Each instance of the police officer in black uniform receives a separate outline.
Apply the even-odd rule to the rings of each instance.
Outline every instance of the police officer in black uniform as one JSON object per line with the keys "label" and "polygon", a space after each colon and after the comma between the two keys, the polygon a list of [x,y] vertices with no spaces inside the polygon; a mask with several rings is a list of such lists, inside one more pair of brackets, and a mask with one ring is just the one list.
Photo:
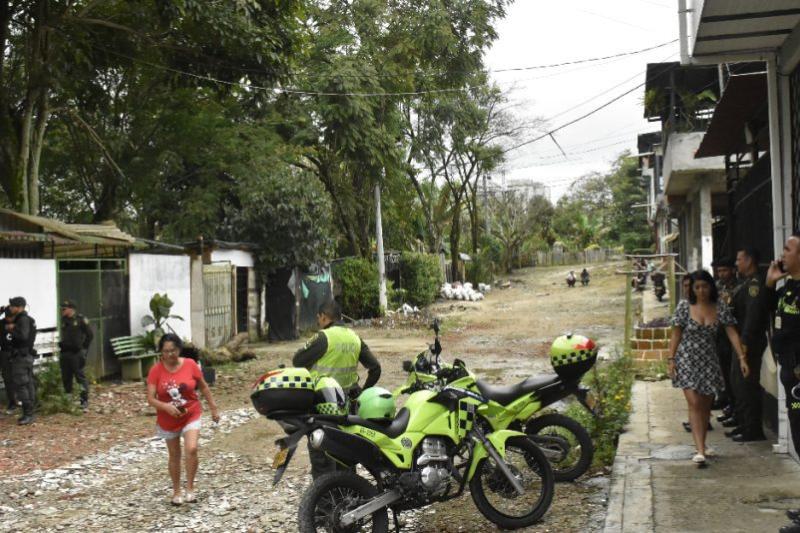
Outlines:
{"label": "police officer in black uniform", "polygon": [[36,334],[36,328],[35,321],[25,312],[26,302],[23,297],[14,297],[9,300],[9,306],[5,309],[6,319],[2,323],[3,329],[0,341],[0,350],[11,352],[12,379],[16,398],[22,405],[22,415],[17,422],[21,425],[26,425],[34,422],[34,410],[36,394],[33,373],[33,350]]}
{"label": "police officer in black uniform", "polygon": [[[724,413],[717,418],[721,422],[727,427],[733,424],[733,407],[735,403],[730,377],[733,358],[733,351],[728,338],[721,327],[716,339],[716,350],[719,358],[725,385],[725,389],[719,394],[716,408],[722,408]],[[733,259],[726,257],[712,262],[712,266],[715,270],[717,287],[719,299],[733,309],[733,295],[737,285],[735,266]]]}
{"label": "police officer in black uniform", "polygon": [[737,321],[741,339],[750,371],[747,377],[743,376],[739,365],[732,365],[730,377],[736,400],[735,415],[737,426],[725,434],[737,442],[745,442],[765,440],[762,424],[762,389],[760,385],[760,372],[763,354],[767,344],[766,334],[768,317],[763,281],[758,271],[759,251],[753,248],[746,248],[738,251],[736,260],[737,270],[742,281],[734,293],[734,315]]}
{"label": "police officer in black uniform", "polygon": [[[7,415],[12,415],[18,407],[15,395],[15,386],[13,381],[12,364],[12,352],[9,343],[5,343],[0,335],[0,374],[2,377],[6,397],[8,402],[6,412]],[[1,306],[0,311],[5,315],[0,323],[0,334],[4,333],[4,326],[6,322],[13,322],[13,317],[9,314],[5,314],[9,307]]]}
{"label": "police officer in black uniform", "polygon": [[67,394],[71,394],[74,380],[76,379],[81,388],[80,399],[81,407],[85,413],[88,409],[88,400],[89,386],[84,372],[88,349],[93,339],[93,334],[88,319],[78,313],[74,302],[66,299],[61,306],[62,320],[59,345],[60,351],[60,357],[59,361],[64,389]]}
{"label": "police officer in black uniform", "polygon": [[[800,321],[800,232],[796,232],[784,243],[782,259],[771,263],[766,276],[765,291],[770,308],[775,310],[774,327],[771,344],[773,353],[780,365],[780,380],[785,390],[789,426],[795,450],[800,455],[800,386]],[[794,522],[780,529],[780,533],[800,533],[800,510],[789,510],[786,515]],[[781,288],[776,289],[777,282],[786,276],[785,281]]]}

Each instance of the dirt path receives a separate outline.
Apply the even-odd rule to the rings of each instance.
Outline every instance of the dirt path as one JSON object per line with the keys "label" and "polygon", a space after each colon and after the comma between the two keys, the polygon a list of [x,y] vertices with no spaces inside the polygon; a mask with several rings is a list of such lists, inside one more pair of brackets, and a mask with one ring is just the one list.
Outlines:
{"label": "dirt path", "polygon": [[[92,413],[83,417],[64,416],[43,417],[31,427],[18,428],[9,417],[0,421],[0,473],[0,531],[62,530],[209,531],[293,531],[298,499],[308,480],[306,451],[302,450],[282,485],[273,490],[269,462],[274,450],[273,440],[282,433],[275,423],[255,417],[248,398],[249,385],[261,373],[289,360],[302,341],[260,346],[257,360],[219,369],[214,393],[225,414],[221,427],[205,431],[201,444],[200,503],[175,510],[166,504],[169,486],[163,443],[151,438],[154,417],[144,405],[142,385],[106,385],[95,389]],[[589,288],[567,289],[563,280],[569,268],[547,268],[515,272],[510,289],[492,291],[483,302],[441,302],[430,310],[444,319],[443,358],[461,357],[479,375],[507,383],[550,369],[546,351],[552,339],[566,330],[589,335],[610,346],[621,337],[624,299],[622,282],[612,273],[616,265],[608,264],[592,268],[593,279]],[[601,476],[558,487],[555,500],[543,523],[530,531],[594,531],[604,511],[605,477]],[[431,332],[415,329],[358,328],[359,332],[381,361],[384,371],[380,383],[390,389],[402,382],[401,362],[426,348]],[[414,531],[476,531],[491,528],[467,498],[427,509],[411,521]]]}

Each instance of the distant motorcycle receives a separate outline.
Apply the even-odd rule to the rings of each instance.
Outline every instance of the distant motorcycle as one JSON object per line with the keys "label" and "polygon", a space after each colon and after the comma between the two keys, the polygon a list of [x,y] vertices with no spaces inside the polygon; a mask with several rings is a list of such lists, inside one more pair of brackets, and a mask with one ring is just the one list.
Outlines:
{"label": "distant motorcycle", "polygon": [[664,274],[660,272],[657,272],[651,275],[654,287],[654,294],[660,303],[666,293],[665,278]]}

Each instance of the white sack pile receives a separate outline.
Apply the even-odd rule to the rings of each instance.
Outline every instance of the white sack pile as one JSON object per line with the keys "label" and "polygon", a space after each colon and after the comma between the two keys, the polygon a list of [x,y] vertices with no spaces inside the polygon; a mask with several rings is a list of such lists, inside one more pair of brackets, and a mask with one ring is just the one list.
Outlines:
{"label": "white sack pile", "polygon": [[452,300],[475,301],[479,301],[484,299],[484,296],[483,292],[488,292],[491,288],[490,286],[483,284],[479,284],[479,290],[474,290],[472,284],[468,282],[464,283],[456,282],[452,284],[446,282],[440,290],[440,296],[445,299]]}

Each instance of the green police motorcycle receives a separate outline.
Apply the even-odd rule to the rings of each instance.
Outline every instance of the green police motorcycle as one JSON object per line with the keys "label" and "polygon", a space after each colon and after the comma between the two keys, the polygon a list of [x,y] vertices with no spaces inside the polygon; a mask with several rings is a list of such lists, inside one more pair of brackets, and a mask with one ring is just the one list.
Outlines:
{"label": "green police motorcycle", "polygon": [[551,349],[551,361],[557,373],[531,377],[513,386],[495,386],[475,377],[461,360],[456,359],[452,365],[440,361],[441,348],[438,319],[432,325],[435,335],[435,341],[426,352],[421,352],[414,361],[404,361],[402,369],[409,374],[405,384],[392,391],[395,396],[412,393],[421,390],[438,390],[447,386],[459,387],[481,395],[485,403],[481,409],[482,416],[490,425],[485,431],[508,429],[523,430],[543,451],[550,462],[557,482],[573,481],[585,473],[591,465],[595,448],[587,430],[574,419],[558,413],[540,414],[543,409],[570,396],[575,396],[582,405],[593,414],[593,399],[589,389],[581,384],[581,378],[596,362],[597,347],[591,339],[576,335],[565,335],[555,340]]}
{"label": "green police motorcycle", "polygon": [[[554,491],[554,481],[551,468],[543,453],[522,432],[507,430],[486,432],[487,425],[480,414],[484,402],[480,395],[454,386],[447,386],[438,391],[424,390],[413,393],[393,418],[366,419],[349,413],[346,398],[340,387],[325,383],[316,387],[307,369],[287,368],[266,373],[254,386],[251,399],[257,411],[280,424],[288,435],[276,441],[280,449],[273,463],[276,472],[274,483],[278,483],[289,464],[299,442],[306,437],[312,449],[324,452],[342,468],[316,478],[302,497],[299,512],[299,530],[303,533],[322,531],[342,532],[363,531],[388,532],[388,509],[392,510],[397,531],[399,513],[459,497],[468,486],[475,505],[487,519],[504,529],[518,529],[538,522],[550,506]],[[355,472],[368,472],[366,477]]]}

